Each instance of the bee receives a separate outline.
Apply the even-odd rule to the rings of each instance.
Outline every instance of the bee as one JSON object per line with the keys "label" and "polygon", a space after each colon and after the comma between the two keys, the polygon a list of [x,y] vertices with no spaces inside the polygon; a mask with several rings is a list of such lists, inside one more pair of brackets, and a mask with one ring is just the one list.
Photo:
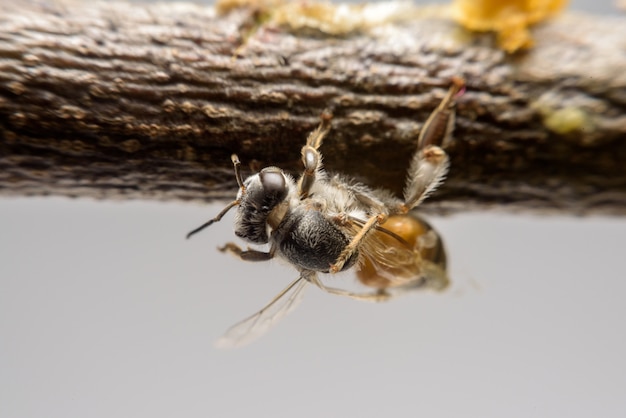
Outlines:
{"label": "bee", "polygon": [[[441,290],[447,287],[449,280],[446,271],[446,255],[441,238],[429,224],[412,210],[442,183],[448,168],[448,157],[443,148],[451,138],[454,125],[456,98],[464,92],[464,81],[455,78],[446,95],[424,124],[417,139],[417,148],[409,166],[402,200],[384,189],[374,189],[341,175],[330,175],[323,169],[320,148],[331,127],[331,116],[323,113],[319,126],[310,133],[301,152],[304,169],[298,180],[277,167],[270,166],[243,180],[238,157],[234,153],[231,157],[239,189],[236,198],[212,219],[190,232],[187,238],[217,222],[232,208],[236,208],[234,225],[235,235],[252,244],[269,244],[269,250],[244,249],[233,243],[227,243],[219,250],[231,253],[245,261],[266,261],[279,256],[299,270],[299,276],[259,311],[230,328],[215,344],[219,347],[242,346],[261,336],[297,306],[307,285],[312,284],[329,293],[366,301],[384,301],[403,293],[421,288]],[[354,291],[328,286],[317,273],[334,273],[355,269],[357,278],[367,291]]]}

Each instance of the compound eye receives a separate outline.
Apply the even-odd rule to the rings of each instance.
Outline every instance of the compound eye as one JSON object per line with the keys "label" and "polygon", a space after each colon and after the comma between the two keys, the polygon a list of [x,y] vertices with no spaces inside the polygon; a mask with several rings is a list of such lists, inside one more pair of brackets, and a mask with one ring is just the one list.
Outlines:
{"label": "compound eye", "polygon": [[286,190],[286,183],[284,175],[278,171],[262,171],[260,174],[260,180],[264,190],[266,194],[278,195],[282,195]]}

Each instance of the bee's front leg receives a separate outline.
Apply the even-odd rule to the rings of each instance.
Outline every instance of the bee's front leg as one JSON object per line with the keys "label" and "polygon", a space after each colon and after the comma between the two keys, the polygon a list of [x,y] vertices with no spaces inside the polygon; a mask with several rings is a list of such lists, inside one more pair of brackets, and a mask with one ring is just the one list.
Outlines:
{"label": "bee's front leg", "polygon": [[330,122],[333,117],[325,112],[321,117],[320,125],[312,132],[309,135],[306,143],[303,147],[301,152],[304,169],[303,173],[300,178],[298,184],[298,191],[301,199],[308,198],[310,190],[315,181],[317,172],[320,167],[321,157],[319,150],[324,138],[330,130],[331,126]]}
{"label": "bee's front leg", "polygon": [[228,252],[233,254],[243,260],[248,261],[265,261],[269,260],[273,258],[275,254],[275,250],[274,246],[271,247],[269,252],[265,252],[254,250],[249,248],[244,251],[237,244],[230,242],[223,246],[218,248],[219,251],[224,252]]}

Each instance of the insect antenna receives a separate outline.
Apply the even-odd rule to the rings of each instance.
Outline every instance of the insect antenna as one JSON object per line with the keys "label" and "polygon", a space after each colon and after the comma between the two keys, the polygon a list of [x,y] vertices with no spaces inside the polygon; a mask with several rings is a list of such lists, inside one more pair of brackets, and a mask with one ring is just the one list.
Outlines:
{"label": "insect antenna", "polygon": [[[199,232],[208,227],[214,223],[220,221],[225,214],[232,208],[240,203],[240,199],[236,199],[230,203],[216,216],[195,229],[189,232],[186,236],[187,240],[193,235]],[[245,193],[246,189],[242,179],[240,168],[241,164],[236,154],[232,154],[231,159],[234,167],[235,175],[238,185],[243,195]]]}
{"label": "insect antenna", "polygon": [[186,236],[187,239],[216,222],[220,221],[223,216],[233,207],[239,204],[240,202],[239,200],[235,200],[227,205],[216,217],[208,221],[197,228],[189,232]]}
{"label": "insect antenna", "polygon": [[237,183],[242,192],[246,193],[245,192],[246,189],[243,183],[243,182],[240,169],[241,164],[239,159],[237,155],[236,154],[232,154],[231,156],[231,160],[233,164]]}

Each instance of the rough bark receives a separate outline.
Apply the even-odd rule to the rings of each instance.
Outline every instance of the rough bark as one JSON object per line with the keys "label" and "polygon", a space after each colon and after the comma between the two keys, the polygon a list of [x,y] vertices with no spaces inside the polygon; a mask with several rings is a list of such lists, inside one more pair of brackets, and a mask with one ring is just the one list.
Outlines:
{"label": "rough bark", "polygon": [[[326,168],[355,176],[369,184],[401,191],[405,169],[422,123],[442,96],[452,75],[466,78],[469,89],[459,101],[455,139],[447,149],[452,161],[448,180],[425,206],[449,211],[488,207],[566,211],[572,213],[626,213],[626,18],[568,13],[535,28],[536,48],[510,57],[494,47],[492,36],[468,33],[447,19],[418,15],[409,22],[393,22],[375,29],[338,37],[317,33],[294,33],[269,23],[253,32],[242,49],[242,36],[254,15],[243,9],[218,18],[212,8],[189,4],[137,5],[120,3],[16,2],[0,0],[0,195],[59,194],[77,196],[210,200],[232,198],[236,187],[229,157],[235,151],[249,171],[270,164],[296,173],[300,168],[300,147],[324,109],[333,110],[333,129],[322,149]],[[238,47],[241,56],[232,58]]]}

